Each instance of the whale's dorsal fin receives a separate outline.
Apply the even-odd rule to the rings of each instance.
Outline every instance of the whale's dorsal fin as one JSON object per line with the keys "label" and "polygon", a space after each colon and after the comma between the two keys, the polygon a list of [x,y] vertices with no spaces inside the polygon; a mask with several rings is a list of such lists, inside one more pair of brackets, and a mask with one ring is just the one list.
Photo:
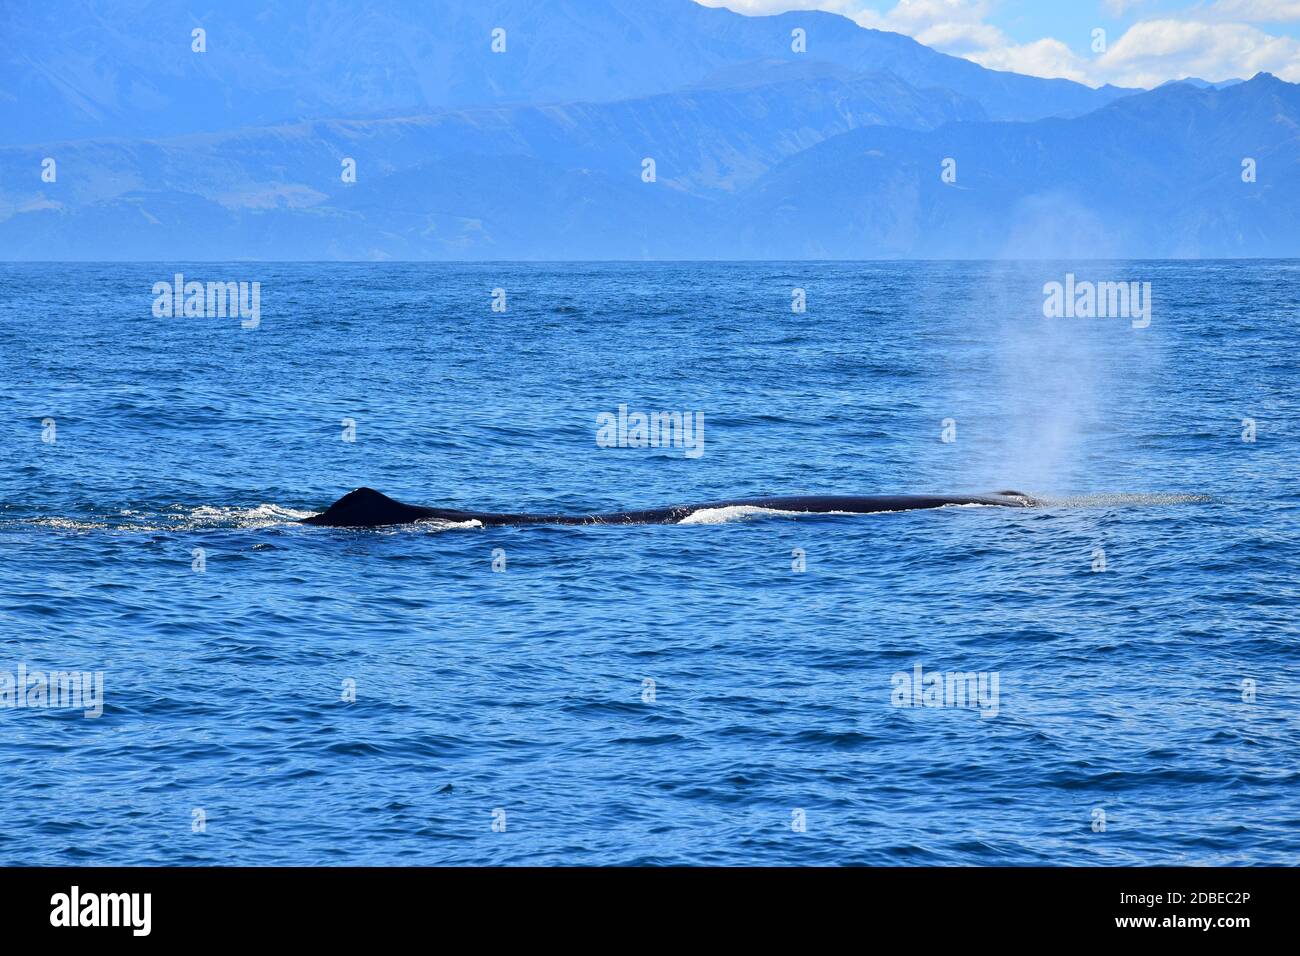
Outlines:
{"label": "whale's dorsal fin", "polygon": [[370,505],[396,501],[371,488],[362,486],[348,493],[338,500],[332,507],[347,505]]}
{"label": "whale's dorsal fin", "polygon": [[393,524],[409,523],[422,517],[427,510],[402,503],[368,487],[361,487],[345,495],[330,506],[325,512],[303,520],[304,524],[333,527],[372,527]]}

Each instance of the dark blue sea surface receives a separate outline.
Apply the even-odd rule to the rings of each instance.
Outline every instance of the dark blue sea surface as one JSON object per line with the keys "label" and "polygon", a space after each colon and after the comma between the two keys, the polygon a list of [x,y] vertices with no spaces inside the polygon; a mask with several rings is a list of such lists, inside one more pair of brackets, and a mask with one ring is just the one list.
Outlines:
{"label": "dark blue sea surface", "polygon": [[[1300,851],[1299,396],[1300,263],[1226,262],[763,264],[314,264],[0,265],[0,671],[103,671],[103,716],[64,707],[0,707],[6,785],[0,795],[0,862],[7,864],[1294,864]],[[1027,491],[1043,504],[852,516],[714,512],[689,525],[331,530],[293,524],[360,484],[418,504],[482,510],[598,511],[755,495]],[[260,327],[246,330],[238,318],[154,317],[152,287],[181,271],[187,279],[260,282]],[[1151,282],[1153,320],[1044,318],[1043,283],[1076,279]],[[598,447],[596,416],[619,409],[702,413],[704,450]],[[981,672],[998,678],[996,708],[898,706],[897,677],[922,672]],[[791,311],[793,289],[807,290],[807,312]]]}

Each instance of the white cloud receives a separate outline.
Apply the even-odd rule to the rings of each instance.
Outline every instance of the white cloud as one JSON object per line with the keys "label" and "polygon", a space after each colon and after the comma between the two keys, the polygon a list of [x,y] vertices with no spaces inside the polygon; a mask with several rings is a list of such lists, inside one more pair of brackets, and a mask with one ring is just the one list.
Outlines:
{"label": "white cloud", "polygon": [[[1211,81],[1250,77],[1263,70],[1300,83],[1300,40],[1272,35],[1250,24],[1300,20],[1300,0],[1215,0],[1190,6],[1187,15],[1137,21],[1101,54],[1077,53],[1063,41],[1050,37],[1017,44],[989,19],[994,0],[899,0],[884,13],[866,7],[866,0],[697,0],[711,6],[724,6],[743,13],[773,13],[796,9],[820,9],[847,15],[864,27],[906,34],[930,47],[971,60],[989,68],[1043,77],[1062,77],[1096,86],[1109,82],[1125,86],[1153,87],[1169,80],[1197,76]],[[1140,7],[1149,0],[1103,0],[1103,10],[1117,17]]]}
{"label": "white cloud", "polygon": [[1210,6],[1210,11],[1214,16],[1238,21],[1261,22],[1284,22],[1300,20],[1300,0],[1217,0]]}
{"label": "white cloud", "polygon": [[1135,9],[1149,0],[1103,0],[1102,5],[1103,11],[1112,17],[1119,19],[1124,16],[1131,10]]}
{"label": "white cloud", "polygon": [[1077,56],[1066,44],[1051,38],[1045,38],[1031,43],[1018,45],[1012,44],[995,47],[969,54],[968,58],[987,68],[1049,78],[1063,78],[1082,83],[1093,83],[1089,61]]}
{"label": "white cloud", "polygon": [[1006,38],[1002,31],[990,24],[953,22],[936,24],[925,27],[914,35],[917,40],[926,45],[958,55],[979,51],[1006,44]]}
{"label": "white cloud", "polygon": [[1245,23],[1210,23],[1167,19],[1143,21],[1134,25],[1093,64],[1093,75],[1103,75],[1120,85],[1153,86],[1170,79],[1196,76],[1215,81],[1237,77],[1248,78],[1261,71],[1271,72],[1290,82],[1300,81],[1300,42],[1290,38],[1273,36]]}
{"label": "white cloud", "polygon": [[[993,8],[988,0],[897,0],[894,6],[883,13],[867,7],[864,0],[696,0],[711,6],[725,6],[738,12],[756,14],[815,8],[838,13],[849,17],[863,27],[909,35],[925,45],[949,54],[965,57],[989,68],[1046,77],[1062,77],[1087,83],[1089,62],[1077,56],[1063,42],[1047,38],[1024,44],[1016,44],[997,26],[986,21]],[[1117,0],[1130,3],[1136,0]]]}
{"label": "white cloud", "polygon": [[1046,38],[1023,44],[1014,43],[1004,31],[987,21],[991,8],[988,0],[898,0],[897,4],[883,15],[869,10],[853,18],[863,26],[911,35],[921,43],[950,54],[962,56],[989,68],[1044,77],[1066,78],[1081,82],[1088,82],[1088,61],[1076,55],[1062,41]]}
{"label": "white cloud", "polygon": [[1005,37],[1000,29],[984,21],[990,11],[985,0],[898,0],[896,6],[883,14],[871,9],[861,10],[852,18],[864,27],[906,34],[929,46],[943,49],[947,52],[968,52],[1004,42]]}

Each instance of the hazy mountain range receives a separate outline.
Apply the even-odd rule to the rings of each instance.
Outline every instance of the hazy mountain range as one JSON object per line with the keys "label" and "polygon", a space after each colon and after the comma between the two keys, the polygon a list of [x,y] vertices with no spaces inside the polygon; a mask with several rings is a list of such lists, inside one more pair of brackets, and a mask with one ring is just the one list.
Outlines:
{"label": "hazy mountain range", "polygon": [[[1144,93],[999,73],[833,15],[807,12],[752,18],[680,0],[484,0],[476,3],[319,0],[302,5],[234,0],[196,18],[158,0],[38,2],[7,0],[0,16],[0,259],[589,258],[786,258],[1296,255],[1300,88],[1265,74],[1235,85],[1187,81]],[[191,52],[191,29],[205,29],[207,53]],[[505,53],[491,52],[496,28],[505,29]],[[355,161],[356,183],[341,178],[345,159]],[[1258,181],[1243,182],[1243,160],[1250,159]],[[807,52],[791,49],[799,29]]]}

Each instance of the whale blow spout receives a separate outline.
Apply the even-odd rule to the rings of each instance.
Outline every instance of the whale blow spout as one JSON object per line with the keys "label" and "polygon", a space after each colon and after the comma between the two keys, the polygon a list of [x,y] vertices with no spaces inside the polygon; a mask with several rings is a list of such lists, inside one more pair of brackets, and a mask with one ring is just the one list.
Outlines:
{"label": "whale blow spout", "polygon": [[363,487],[348,493],[320,514],[301,520],[306,525],[341,528],[365,528],[411,524],[426,520],[439,520],[460,523],[477,522],[485,526],[544,524],[565,525],[622,524],[663,524],[678,523],[701,511],[740,506],[788,513],[811,514],[862,514],[930,509],[953,505],[979,505],[1013,507],[1029,507],[1036,503],[1030,496],[1011,491],[983,495],[807,496],[748,498],[611,513],[579,515],[477,512],[424,507],[402,503],[372,489]]}

